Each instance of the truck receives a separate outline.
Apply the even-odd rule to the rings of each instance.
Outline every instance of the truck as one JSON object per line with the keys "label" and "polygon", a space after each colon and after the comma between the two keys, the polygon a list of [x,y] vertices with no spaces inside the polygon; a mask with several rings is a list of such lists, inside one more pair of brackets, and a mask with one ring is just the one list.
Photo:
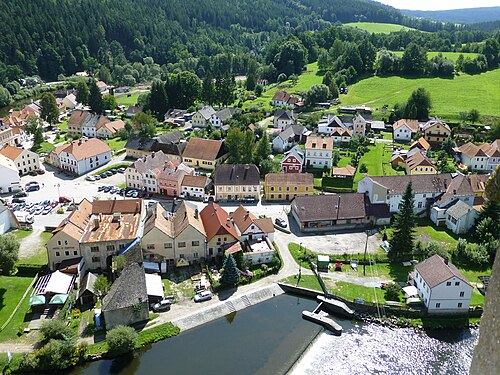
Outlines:
{"label": "truck", "polygon": [[14,213],[19,223],[21,228],[30,228],[34,221],[34,216],[28,212],[24,211],[14,211]]}

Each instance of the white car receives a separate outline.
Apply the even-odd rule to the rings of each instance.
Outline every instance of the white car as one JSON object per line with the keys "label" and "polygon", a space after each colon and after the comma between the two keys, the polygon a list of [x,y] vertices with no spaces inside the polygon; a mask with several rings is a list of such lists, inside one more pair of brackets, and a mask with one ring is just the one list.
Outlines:
{"label": "white car", "polygon": [[96,181],[96,178],[93,176],[89,175],[85,177],[85,180],[90,181]]}
{"label": "white car", "polygon": [[207,290],[199,292],[195,295],[194,300],[196,302],[201,302],[209,300],[211,300],[213,295],[212,294],[210,291],[205,291]]}

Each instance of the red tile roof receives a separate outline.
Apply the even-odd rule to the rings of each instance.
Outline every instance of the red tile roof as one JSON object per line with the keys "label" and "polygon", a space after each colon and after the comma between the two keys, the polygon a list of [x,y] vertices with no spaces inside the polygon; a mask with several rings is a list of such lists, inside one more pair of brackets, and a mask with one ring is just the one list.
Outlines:
{"label": "red tile roof", "polygon": [[228,234],[232,236],[236,239],[240,238],[239,237],[232,221],[230,220],[229,215],[224,209],[214,202],[210,202],[200,213],[201,218],[204,226],[207,237],[207,241],[210,241],[214,236],[219,235],[223,235]]}

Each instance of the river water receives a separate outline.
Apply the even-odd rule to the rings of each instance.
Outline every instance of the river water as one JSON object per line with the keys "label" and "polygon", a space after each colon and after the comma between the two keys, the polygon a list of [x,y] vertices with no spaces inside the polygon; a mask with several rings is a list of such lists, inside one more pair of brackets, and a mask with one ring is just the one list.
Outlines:
{"label": "river water", "polygon": [[311,300],[289,295],[283,295],[185,332],[176,337],[155,344],[128,357],[94,362],[70,371],[72,375],[117,374],[208,374],[263,374],[286,374],[315,337],[317,338],[291,371],[293,375],[341,374],[466,374],[470,365],[473,349],[477,341],[477,330],[462,330],[441,332],[432,336],[417,333],[410,329],[390,329],[375,325],[365,325],[338,320],[345,332],[339,337],[324,333],[313,323],[302,320],[301,315],[302,310],[313,310],[317,304]]}

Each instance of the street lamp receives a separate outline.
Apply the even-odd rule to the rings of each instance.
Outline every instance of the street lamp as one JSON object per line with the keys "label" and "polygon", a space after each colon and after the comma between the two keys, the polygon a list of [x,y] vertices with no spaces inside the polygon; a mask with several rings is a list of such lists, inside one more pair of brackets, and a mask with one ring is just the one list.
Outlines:
{"label": "street lamp", "polygon": [[60,183],[56,183],[58,184],[54,185],[54,187],[57,187],[58,191],[58,200],[60,196],[61,196],[60,193]]}

